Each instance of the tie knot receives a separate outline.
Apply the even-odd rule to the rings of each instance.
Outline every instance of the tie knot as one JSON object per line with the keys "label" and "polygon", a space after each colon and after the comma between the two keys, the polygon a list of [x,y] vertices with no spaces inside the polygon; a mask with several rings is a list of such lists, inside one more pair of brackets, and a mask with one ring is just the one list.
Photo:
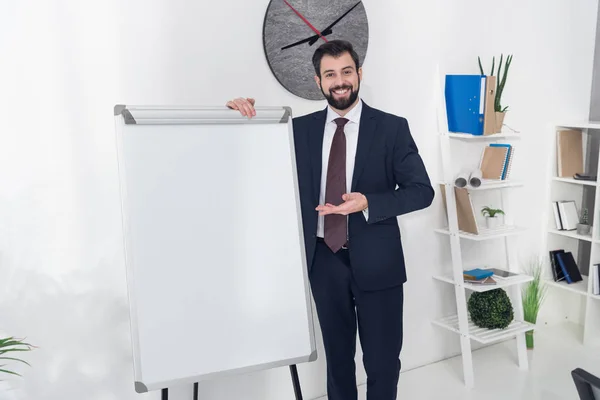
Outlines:
{"label": "tie knot", "polygon": [[337,124],[338,127],[344,127],[344,126],[349,120],[347,118],[343,118],[339,117],[341,118],[337,118],[333,121]]}

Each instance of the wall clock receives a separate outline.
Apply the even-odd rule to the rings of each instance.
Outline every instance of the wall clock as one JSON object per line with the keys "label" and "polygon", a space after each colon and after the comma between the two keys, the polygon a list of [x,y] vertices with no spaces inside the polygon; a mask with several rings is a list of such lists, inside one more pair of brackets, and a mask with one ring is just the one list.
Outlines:
{"label": "wall clock", "polygon": [[266,58],[272,72],[281,85],[297,96],[311,100],[323,100],[324,96],[314,81],[315,72],[312,63],[312,57],[315,50],[326,41],[334,39],[348,40],[352,44],[360,59],[360,66],[362,66],[367,53],[368,41],[368,21],[362,1],[350,0],[271,0],[266,11],[263,28],[263,44]]}

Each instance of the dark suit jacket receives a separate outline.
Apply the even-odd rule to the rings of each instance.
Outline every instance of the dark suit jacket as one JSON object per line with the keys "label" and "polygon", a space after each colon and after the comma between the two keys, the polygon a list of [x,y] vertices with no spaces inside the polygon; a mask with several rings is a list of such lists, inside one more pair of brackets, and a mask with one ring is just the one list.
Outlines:
{"label": "dark suit jacket", "polygon": [[[434,198],[434,191],[424,165],[412,136],[406,119],[370,107],[363,102],[357,149],[351,191],[363,193],[368,199],[368,222],[362,212],[350,214],[348,223],[349,237],[348,245],[351,264],[357,285],[363,290],[377,290],[401,284],[407,280],[400,232],[396,216],[428,207]],[[318,214],[316,209],[319,199],[322,164],[322,147],[327,109],[293,119],[294,138],[305,246],[309,272],[312,265],[315,251]]]}

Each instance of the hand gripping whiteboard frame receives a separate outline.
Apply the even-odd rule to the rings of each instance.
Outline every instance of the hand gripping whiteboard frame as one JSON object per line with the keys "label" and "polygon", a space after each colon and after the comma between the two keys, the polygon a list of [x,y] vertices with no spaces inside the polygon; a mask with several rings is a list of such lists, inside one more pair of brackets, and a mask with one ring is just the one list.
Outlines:
{"label": "hand gripping whiteboard frame", "polygon": [[[297,400],[302,397],[295,363],[310,362],[317,359],[310,290],[305,253],[297,178],[291,109],[287,107],[256,107],[256,116],[250,119],[243,116],[237,111],[224,107],[207,107],[187,106],[177,107],[155,106],[137,106],[115,105],[114,110],[116,140],[121,199],[123,234],[129,305],[131,337],[133,349],[133,360],[135,387],[136,392],[142,393],[163,388],[163,398],[167,387],[202,380],[289,365]],[[302,260],[302,270],[307,318],[307,328],[310,340],[310,352],[307,356],[246,367],[160,382],[144,382],[141,366],[138,318],[134,280],[134,272],[132,256],[132,240],[130,228],[130,214],[128,198],[128,186],[126,176],[127,161],[124,154],[124,133],[126,125],[202,125],[204,124],[222,125],[233,124],[287,124],[288,137],[292,164],[294,173],[292,177],[295,190],[296,208],[299,231],[299,243]],[[195,389],[197,394],[197,383]]]}

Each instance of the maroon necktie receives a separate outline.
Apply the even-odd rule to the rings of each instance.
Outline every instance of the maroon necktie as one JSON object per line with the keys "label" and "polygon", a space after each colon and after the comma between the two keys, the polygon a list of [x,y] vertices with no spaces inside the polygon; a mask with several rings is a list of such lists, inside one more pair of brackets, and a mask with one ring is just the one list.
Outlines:
{"label": "maroon necktie", "polygon": [[[339,205],[343,203],[342,196],[346,191],[346,139],[344,131],[344,126],[349,120],[345,118],[338,118],[334,120],[337,125],[330,151],[328,163],[326,186],[325,202],[335,205]],[[324,238],[325,242],[335,254],[347,242],[347,216],[340,214],[330,214],[324,216]]]}

